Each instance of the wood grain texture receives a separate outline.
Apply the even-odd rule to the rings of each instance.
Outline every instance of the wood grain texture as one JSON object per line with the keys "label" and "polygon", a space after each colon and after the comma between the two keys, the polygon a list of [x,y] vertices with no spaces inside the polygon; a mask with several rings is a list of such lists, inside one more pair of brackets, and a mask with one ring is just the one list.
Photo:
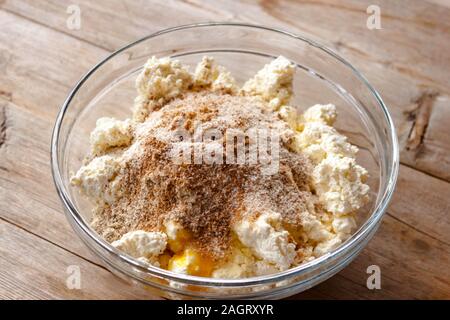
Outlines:
{"label": "wood grain texture", "polygon": [[[366,75],[388,104],[395,120],[402,149],[399,183],[387,217],[372,242],[349,267],[328,281],[293,298],[371,298],[450,298],[450,237],[450,128],[447,124],[450,120],[450,23],[448,19],[450,8],[445,1],[407,1],[408,5],[387,1],[376,1],[382,9],[382,30],[369,31],[365,26],[369,1],[185,1],[62,1],[7,0],[0,3],[0,185],[0,298],[151,298],[115,278],[99,265],[99,261],[82,244],[67,223],[52,183],[49,164],[50,135],[56,114],[68,91],[84,72],[111,51],[131,41],[163,28],[179,24],[210,20],[243,21],[278,27],[301,33],[325,43],[341,53]],[[99,286],[88,286],[80,292],[67,291],[65,269],[72,264],[81,264],[85,277]],[[380,265],[382,272],[382,290],[371,291],[366,288],[366,268],[373,264]],[[82,11],[82,28],[71,32],[66,26],[67,6],[72,3],[78,3]],[[43,256],[55,265],[49,266],[41,261]]]}
{"label": "wood grain texture", "polygon": [[[434,5],[423,1],[356,1],[317,0],[313,1],[244,1],[240,2],[224,0],[214,1],[150,1],[140,2],[114,0],[105,5],[101,2],[78,0],[82,15],[82,26],[80,30],[69,30],[66,25],[66,10],[71,1],[46,0],[42,2],[29,0],[17,1],[5,0],[2,8],[107,50],[112,51],[134,40],[166,27],[201,21],[239,21],[278,27],[303,34],[325,44],[339,52],[357,67],[379,91],[392,111],[404,156],[402,160],[407,164],[449,181],[450,161],[447,146],[450,129],[432,139],[427,139],[431,133],[424,131],[417,148],[411,153],[407,148],[407,143],[416,123],[410,112],[411,106],[428,92],[432,91],[441,96],[441,100],[449,102],[450,90],[450,21],[450,8],[438,4]],[[378,4],[381,10],[382,30],[369,30],[366,26],[367,15],[366,10],[370,4]],[[450,107],[439,110],[439,116],[450,117]],[[442,160],[440,166],[433,165],[436,159]],[[436,112],[431,108],[430,115]]]}
{"label": "wood grain texture", "polygon": [[[113,299],[126,299],[153,298],[143,291],[138,291],[135,287],[130,291],[131,287],[102,267],[93,264],[56,246],[41,238],[10,224],[0,220],[0,284],[0,298],[27,299],[100,299],[108,298]],[[70,290],[66,284],[68,276],[71,272],[70,266],[75,266],[79,268],[80,274],[80,289],[74,288]]]}

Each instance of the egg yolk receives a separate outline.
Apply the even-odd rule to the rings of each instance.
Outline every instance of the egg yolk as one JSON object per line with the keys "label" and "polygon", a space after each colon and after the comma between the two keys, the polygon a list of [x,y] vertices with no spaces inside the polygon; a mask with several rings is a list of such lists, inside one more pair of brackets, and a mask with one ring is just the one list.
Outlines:
{"label": "egg yolk", "polygon": [[181,252],[174,255],[169,261],[168,266],[168,270],[184,273],[190,275],[206,277],[210,276],[212,272],[214,264],[211,258],[205,256],[200,254],[192,249],[188,248]]}

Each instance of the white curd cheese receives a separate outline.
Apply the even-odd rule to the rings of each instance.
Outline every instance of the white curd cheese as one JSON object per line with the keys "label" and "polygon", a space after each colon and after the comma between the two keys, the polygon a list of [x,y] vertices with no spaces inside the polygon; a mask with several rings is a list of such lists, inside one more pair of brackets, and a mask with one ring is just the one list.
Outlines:
{"label": "white curd cheese", "polygon": [[139,94],[149,100],[154,100],[162,103],[163,102],[174,98],[187,91],[192,82],[192,76],[187,68],[181,64],[178,60],[172,60],[169,58],[160,58],[152,57],[146,63],[143,70],[136,79],[136,87]]}
{"label": "white curd cheese", "polygon": [[263,67],[256,75],[245,83],[241,90],[243,94],[248,95],[259,96],[269,103],[270,107],[274,110],[278,109],[282,105],[288,104],[291,98],[292,94],[293,78],[295,70],[295,65],[284,57],[280,56],[279,57]]}
{"label": "white curd cheese", "polygon": [[109,155],[103,155],[105,156],[96,157],[86,165],[81,167],[75,175],[71,179],[71,183],[80,187],[81,191],[96,202],[100,202],[111,203],[116,197],[118,191],[114,182],[114,180],[120,168],[119,162],[117,158]]}
{"label": "white curd cheese", "polygon": [[262,214],[254,221],[246,219],[235,224],[234,230],[242,244],[250,249],[256,257],[273,264],[280,270],[285,270],[289,268],[293,261],[296,255],[295,248],[295,244],[289,241],[289,235],[288,231],[284,230],[281,225],[281,214],[274,212],[267,212]]}
{"label": "white curd cheese", "polygon": [[198,64],[195,70],[194,75],[194,86],[196,89],[209,88],[214,91],[220,91],[228,93],[236,93],[238,89],[235,79],[232,77],[231,73],[227,71],[224,67],[216,65],[214,59],[210,57],[203,57],[202,61]]}
{"label": "white curd cheese", "polygon": [[129,255],[142,261],[159,267],[158,256],[163,253],[167,245],[167,234],[160,232],[148,232],[141,230],[135,230],[137,231],[132,231],[125,234],[118,240],[111,243],[111,245],[118,249],[123,251]]}
{"label": "white curd cheese", "polygon": [[367,178],[367,171],[362,167],[356,164],[355,158],[335,156],[337,155],[328,155],[325,159],[316,166],[313,171],[313,183],[319,198],[325,207],[327,211],[339,215],[350,213],[359,209],[367,201],[369,190],[369,186],[364,183]]}
{"label": "white curd cheese", "polygon": [[130,145],[133,137],[132,130],[131,122],[129,119],[122,121],[112,118],[104,117],[98,119],[96,123],[96,127],[91,133],[90,137],[91,149],[93,154],[100,154],[105,153],[109,149],[115,147],[122,147]]}

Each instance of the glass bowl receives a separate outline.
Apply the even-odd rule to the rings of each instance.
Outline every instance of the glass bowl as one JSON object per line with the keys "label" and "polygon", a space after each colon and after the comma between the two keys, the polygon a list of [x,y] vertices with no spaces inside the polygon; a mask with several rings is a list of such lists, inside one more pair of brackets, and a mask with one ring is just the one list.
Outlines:
{"label": "glass bowl", "polygon": [[[355,68],[331,50],[303,37],[284,31],[253,25],[228,23],[206,23],[176,27],[158,32],[126,46],[110,55],[90,70],[75,86],[64,103],[57,117],[52,139],[51,160],[54,181],[70,224],[84,242],[103,262],[111,271],[138,286],[142,286],[157,295],[168,298],[214,298],[241,299],[283,298],[305,290],[331,277],[351,262],[366,245],[376,231],[393,193],[397,176],[399,163],[398,145],[392,120],[386,107],[379,95]],[[89,225],[92,205],[70,186],[69,177],[80,167],[89,147],[89,134],[99,117],[107,116],[125,119],[131,116],[131,107],[136,94],[135,79],[146,61],[152,54],[158,57],[171,56],[192,67],[205,55],[214,56],[218,63],[225,66],[241,84],[268,62],[281,54],[296,64],[297,69],[294,81],[295,98],[292,104],[303,110],[312,105],[332,103],[336,105],[339,115],[335,126],[360,148],[357,161],[370,172],[371,201],[358,213],[357,230],[348,240],[335,250],[312,261],[280,273],[264,276],[233,280],[207,278],[178,274],[145,264],[117,250],[99,236]]]}

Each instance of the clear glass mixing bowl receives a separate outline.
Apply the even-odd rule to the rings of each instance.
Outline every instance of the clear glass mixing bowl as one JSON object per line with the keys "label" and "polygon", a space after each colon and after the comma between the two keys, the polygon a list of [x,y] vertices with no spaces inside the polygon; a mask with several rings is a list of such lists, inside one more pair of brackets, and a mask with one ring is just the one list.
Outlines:
{"label": "clear glass mixing bowl", "polygon": [[[115,52],[102,61],[86,74],[73,89],[62,106],[54,128],[51,150],[52,170],[56,187],[65,209],[68,220],[78,235],[112,272],[139,286],[143,286],[157,295],[170,298],[281,298],[306,290],[334,275],[354,259],[376,232],[393,192],[397,176],[399,162],[398,145],[392,120],[385,105],[379,95],[359,72],[346,61],[330,50],[306,38],[283,31],[253,25],[222,23],[206,23],[176,27],[161,31],[135,42]],[[295,100],[291,103],[302,110],[316,103],[332,103],[336,105],[339,113],[336,127],[361,149],[357,160],[370,172],[371,202],[358,213],[358,229],[351,238],[335,250],[310,262],[277,274],[236,280],[224,280],[183,275],[146,265],[117,250],[101,238],[90,228],[91,204],[70,186],[69,179],[72,173],[77,171],[89,148],[89,134],[99,117],[108,116],[124,119],[131,116],[130,108],[137,92],[134,87],[135,78],[151,55],[159,57],[168,56],[179,59],[185,64],[193,66],[205,55],[214,56],[218,63],[227,67],[241,84],[265,64],[281,54],[296,64],[297,68],[294,83]]]}

